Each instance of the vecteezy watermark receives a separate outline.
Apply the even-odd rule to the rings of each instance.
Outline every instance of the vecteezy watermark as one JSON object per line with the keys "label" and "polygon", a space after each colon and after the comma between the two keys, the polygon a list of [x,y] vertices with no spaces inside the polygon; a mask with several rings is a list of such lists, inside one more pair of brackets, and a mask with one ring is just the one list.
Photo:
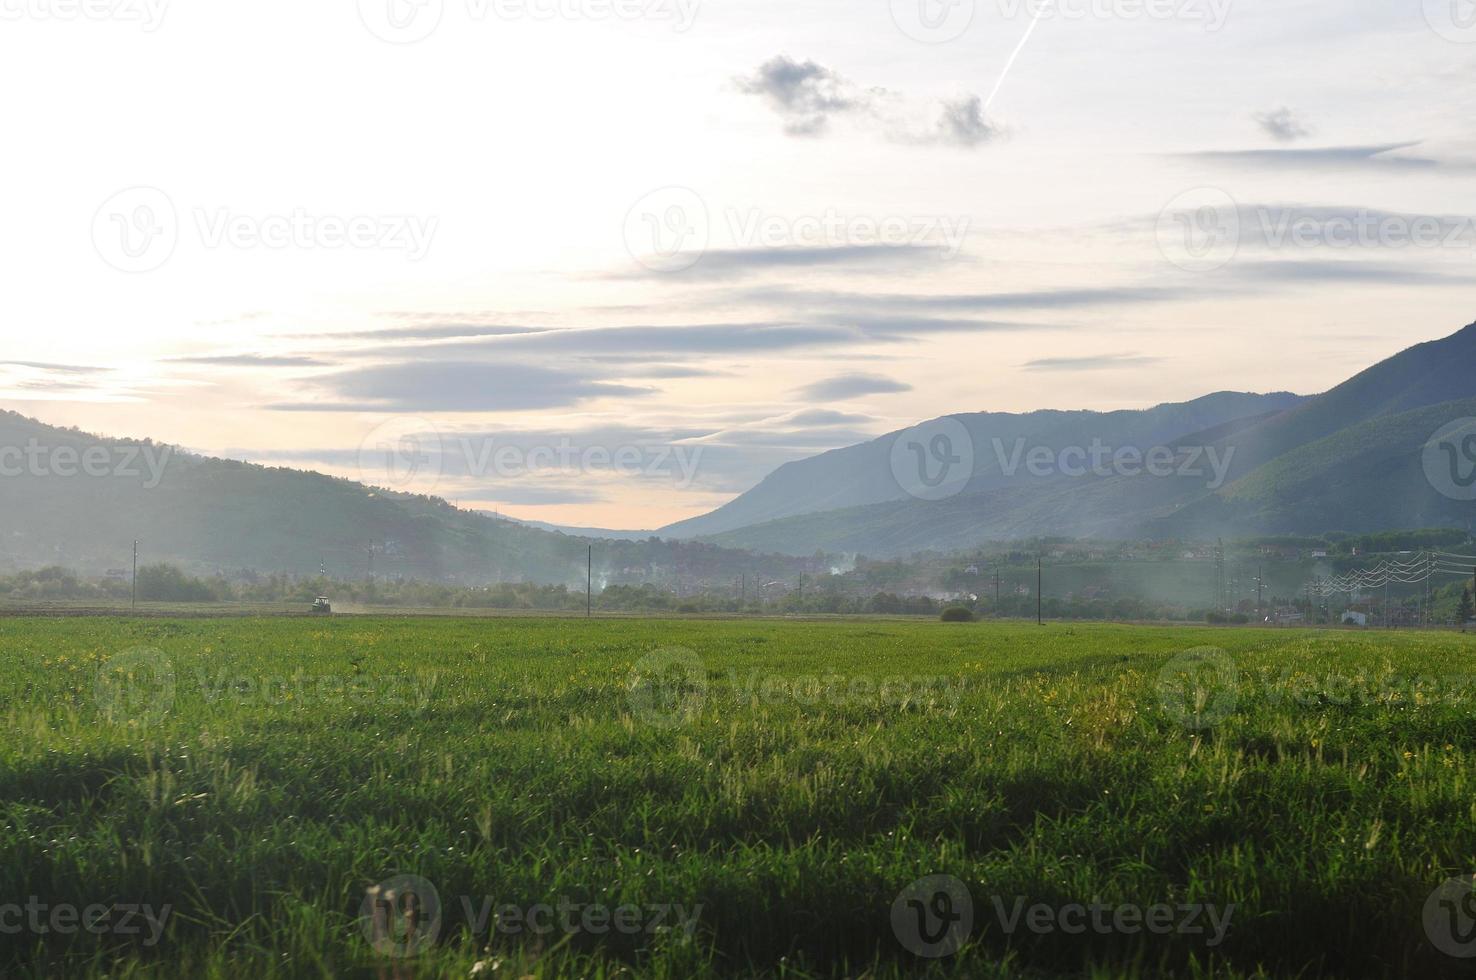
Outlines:
{"label": "vecteezy watermark", "polygon": [[177,247],[179,236],[178,214],[171,198],[159,188],[139,186],[122,190],[105,201],[94,214],[91,233],[94,245],[103,260],[122,272],[137,273],[152,271],[167,262]]}
{"label": "vecteezy watermark", "polygon": [[670,186],[652,191],[637,201],[627,213],[623,227],[623,238],[628,252],[635,261],[653,272],[672,273],[689,269],[701,260],[711,242],[710,216],[705,200],[691,188]]}
{"label": "vecteezy watermark", "polygon": [[100,665],[94,684],[94,696],[102,715],[113,724],[147,727],[161,722],[172,710],[177,692],[177,681],[173,661],[160,649],[139,647],[124,651]]}
{"label": "vecteezy watermark", "polygon": [[1001,896],[991,896],[990,900],[1002,929],[1007,934],[1013,934],[1022,928],[1036,935],[1080,935],[1091,933],[1098,935],[1154,935],[1207,936],[1204,944],[1208,949],[1220,946],[1228,934],[1237,906],[1200,903],[1157,903],[1144,906],[1134,903],[1105,903],[1095,899],[1089,903],[1068,903],[1056,905],[1045,903],[1026,904],[1026,898],[1016,897],[1009,901]]}
{"label": "vecteezy watermark", "polygon": [[957,952],[972,932],[974,911],[971,894],[964,882],[954,876],[941,874],[924,877],[908,885],[896,898],[891,908],[891,922],[894,934],[902,946],[916,956],[932,959],[944,958]]}
{"label": "vecteezy watermark", "polygon": [[1380,708],[1402,711],[1437,706],[1464,707],[1476,702],[1476,675],[1410,675],[1388,668],[1376,671],[1309,671],[1287,666],[1275,678],[1249,674],[1241,679],[1244,687],[1263,683],[1266,703],[1276,706],[1291,704],[1306,708],[1333,707]]}
{"label": "vecteezy watermark", "polygon": [[669,23],[675,32],[684,33],[692,27],[699,12],[701,0],[462,0],[450,3],[445,0],[357,0],[358,13],[363,25],[376,37],[391,44],[412,44],[426,39],[436,32],[446,18],[448,6],[455,17],[467,24],[482,24],[490,19],[502,22],[526,21],[539,22],[566,20]]}
{"label": "vecteezy watermark", "polygon": [[67,936],[85,933],[95,936],[130,937],[143,936],[142,947],[149,948],[156,946],[162,937],[174,908],[169,903],[156,908],[152,905],[123,903],[77,905],[66,903],[49,903],[32,894],[24,904],[12,902],[0,903],[0,935]]}
{"label": "vecteezy watermark", "polygon": [[1013,479],[1023,468],[1031,476],[1042,478],[1057,476],[1074,477],[1135,477],[1144,475],[1157,478],[1206,479],[1206,489],[1215,490],[1226,483],[1236,450],[1235,446],[1155,446],[1145,450],[1137,447],[1110,447],[1097,437],[1087,446],[1071,446],[1060,448],[1041,446],[1028,447],[1027,441],[1021,437],[1008,449],[1002,440],[994,438],[991,442],[1001,475]]}
{"label": "vecteezy watermark", "polygon": [[1446,40],[1466,44],[1476,43],[1476,0],[1422,0],[1423,15],[1429,27]]}
{"label": "vecteezy watermark", "polygon": [[86,447],[45,445],[32,437],[23,445],[0,445],[0,478],[16,478],[27,477],[55,479],[85,478],[142,480],[142,488],[152,490],[160,485],[175,449],[171,446],[161,445],[111,446],[95,445]]}
{"label": "vecteezy watermark", "polygon": [[412,958],[435,944],[442,927],[442,908],[438,892],[432,883],[420,876],[401,874],[367,888],[361,903],[359,921],[362,934],[378,954],[393,958]]}
{"label": "vecteezy watermark", "polygon": [[[1206,32],[1217,32],[1226,25],[1235,0],[993,0],[994,16],[1007,22],[1018,22],[1110,20],[1167,22],[1172,21],[1202,25]],[[985,3],[981,0],[889,0],[891,16],[898,29],[914,40],[929,44],[941,44],[956,40],[968,32]]]}
{"label": "vecteezy watermark", "polygon": [[967,215],[897,215],[885,216],[845,215],[833,208],[818,214],[794,217],[768,214],[758,209],[743,211],[731,208],[725,213],[730,237],[739,247],[775,249],[868,247],[901,248],[934,248],[945,261],[960,255],[968,236],[971,220]]}
{"label": "vecteezy watermark", "polygon": [[[555,901],[529,904],[499,903],[494,897],[462,895],[456,905],[463,915],[462,926],[474,937],[490,939],[496,936],[607,935],[614,933],[630,936],[676,933],[689,940],[695,932],[705,907],[700,903],[690,906],[680,903],[623,904],[611,906],[596,902],[579,902],[564,896]],[[367,888],[360,909],[359,921],[362,934],[378,954],[404,960],[426,952],[447,929],[450,909],[444,906],[435,885],[421,876],[401,874]]]}
{"label": "vecteezy watermark", "polygon": [[974,473],[975,461],[973,439],[966,427],[956,418],[943,418],[930,421],[899,433],[892,441],[889,459],[892,476],[900,488],[910,496],[927,501],[940,501],[956,496],[965,490]]}
{"label": "vecteezy watermark", "polygon": [[1200,187],[1179,194],[1164,207],[1157,220],[1156,239],[1160,252],[1169,262],[1186,271],[1197,273],[1207,273],[1223,267],[1234,259],[1239,250],[1241,238],[1240,209],[1234,198],[1220,188]]}
{"label": "vecteezy watermark", "polygon": [[[1228,935],[1237,906],[1200,903],[1108,903],[1098,900],[1053,904],[1040,902],[1029,903],[1025,897],[993,895],[988,898],[1002,931],[1009,936],[1023,930],[1038,935],[1165,935],[1206,936],[1205,947],[1219,947]],[[892,929],[900,944],[917,956],[937,959],[955,954],[967,940],[974,926],[975,911],[972,896],[964,882],[951,875],[931,875],[910,884],[896,897],[891,910]]]}
{"label": "vecteezy watermark", "polygon": [[892,675],[876,677],[867,675],[767,675],[755,670],[743,675],[735,668],[730,668],[727,674],[729,689],[739,706],[792,704],[803,706],[847,707],[854,706],[902,707],[914,704],[942,703],[957,708],[969,686],[967,678],[939,675]]}
{"label": "vecteezy watermark", "polygon": [[1187,651],[1171,659],[1159,672],[1157,684],[1160,701],[1166,712],[1185,728],[1192,731],[1200,731],[1214,727],[1235,711],[1239,703],[1240,673],[1232,657],[1222,648],[1202,647]]}
{"label": "vecteezy watermark", "polygon": [[630,936],[675,932],[689,940],[694,934],[704,909],[702,902],[689,907],[681,903],[624,904],[614,907],[601,903],[577,902],[565,896],[555,901],[528,905],[498,904],[492,896],[462,896],[460,901],[465,920],[474,936],[547,936],[556,934],[604,936],[613,933]]}
{"label": "vecteezy watermark", "polygon": [[1219,32],[1226,24],[1236,0],[995,0],[1000,15],[1009,20],[1030,20],[1079,22],[1093,20],[1176,22],[1201,25],[1206,32]]}
{"label": "vecteezy watermark", "polygon": [[[816,252],[832,249],[879,248],[933,250],[942,261],[954,260],[964,248],[971,223],[967,215],[879,215],[845,214],[834,208],[799,216],[770,214],[760,209],[728,208],[723,214],[728,240],[737,251]],[[660,273],[683,272],[698,264],[708,255],[712,239],[712,215],[705,201],[696,191],[685,187],[665,187],[643,196],[628,212],[623,227],[624,242],[631,257],[646,269]]]}
{"label": "vecteezy watermark", "polygon": [[1273,207],[1241,208],[1226,191],[1208,186],[1181,193],[1164,208],[1157,220],[1157,241],[1162,254],[1175,265],[1190,272],[1211,272],[1235,259],[1243,246],[1256,245],[1276,251],[1288,249],[1313,249],[1329,251],[1431,249],[1458,250],[1466,254],[1476,254],[1476,217],[1457,215],[1424,215],[1395,213],[1369,209],[1339,209],[1315,207]]}
{"label": "vecteezy watermark", "polygon": [[429,421],[414,417],[398,417],[377,425],[361,443],[358,460],[360,481],[393,489],[430,490],[444,477],[511,478],[550,473],[577,474],[607,473],[622,477],[647,477],[667,479],[678,489],[688,489],[697,481],[704,450],[702,446],[652,444],[580,445],[572,438],[563,436],[547,441],[516,441],[510,437],[440,433]]}
{"label": "vecteezy watermark", "polygon": [[137,23],[144,32],[152,33],[162,25],[171,0],[0,0],[0,21],[19,21],[23,20],[71,22],[82,20],[97,22]]}
{"label": "vecteezy watermark", "polygon": [[[404,253],[409,261],[419,261],[427,256],[439,226],[439,217],[408,215],[342,215],[313,213],[300,207],[283,214],[248,214],[221,207],[193,207],[190,224],[201,247],[209,249],[375,250]],[[160,188],[140,186],[120,191],[103,203],[93,217],[92,237],[95,248],[106,263],[123,272],[140,273],[159,269],[175,254],[184,230],[174,200]]]}
{"label": "vecteezy watermark", "polygon": [[1462,502],[1476,501],[1476,418],[1462,418],[1449,423],[1433,434],[1423,447],[1422,460],[1425,476],[1432,487],[1445,497]]}
{"label": "vecteezy watermark", "polygon": [[928,44],[943,44],[958,39],[968,31],[977,13],[975,0],[889,0],[891,17],[900,31],[914,40]]}
{"label": "vecteezy watermark", "polygon": [[1428,896],[1423,909],[1423,922],[1426,936],[1437,949],[1451,957],[1465,959],[1476,957],[1476,875],[1447,879]]}
{"label": "vecteezy watermark", "polygon": [[259,675],[234,672],[228,668],[212,670],[197,667],[189,680],[207,705],[228,704],[239,706],[322,706],[343,705],[364,707],[426,709],[438,689],[440,677],[437,673],[375,675],[355,674],[309,674],[301,670],[289,675]]}
{"label": "vecteezy watermark", "polygon": [[691,720],[701,712],[708,696],[708,676],[705,664],[696,652],[687,648],[673,647],[654,651],[641,658],[634,667],[628,690],[629,704],[632,714],[645,723],[662,728],[672,728]]}
{"label": "vecteezy watermark", "polygon": [[1476,253],[1476,218],[1456,215],[1410,215],[1363,209],[1346,211],[1316,208],[1283,208],[1262,207],[1255,209],[1252,227],[1241,231],[1255,231],[1259,242],[1273,248],[1293,247],[1339,250],[1384,248],[1455,249]]}
{"label": "vecteezy watermark", "polygon": [[390,419],[374,427],[361,442],[358,460],[360,480],[366,484],[394,489],[405,489],[414,485],[428,492],[439,481],[443,468],[443,444],[440,434],[433,424],[422,418],[403,416]]}

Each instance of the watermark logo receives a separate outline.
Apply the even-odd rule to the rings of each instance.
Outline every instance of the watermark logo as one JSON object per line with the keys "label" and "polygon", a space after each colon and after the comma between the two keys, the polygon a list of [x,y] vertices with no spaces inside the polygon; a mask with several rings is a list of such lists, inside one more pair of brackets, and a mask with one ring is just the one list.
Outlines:
{"label": "watermark logo", "polygon": [[25,20],[73,22],[79,20],[98,22],[111,21],[140,24],[144,33],[153,33],[162,25],[171,0],[0,0],[0,21],[16,21]]}
{"label": "watermark logo", "polygon": [[[669,22],[676,33],[684,33],[694,26],[702,0],[463,0],[451,8],[469,25],[480,25],[491,19],[501,22],[545,22],[557,20],[603,22],[616,21],[628,23],[638,21]],[[358,0],[359,17],[371,34],[384,41],[399,45],[409,45],[424,40],[439,29],[444,20],[447,6],[444,0]]]}
{"label": "watermark logo", "polygon": [[686,648],[675,647],[658,650],[644,656],[636,663],[629,689],[629,703],[633,715],[647,723],[660,728],[672,728],[690,721],[701,711],[708,693],[708,677],[705,664],[696,652]]}
{"label": "watermark logo", "polygon": [[172,710],[177,692],[177,683],[173,662],[160,649],[139,647],[125,651],[111,658],[100,667],[94,686],[94,694],[101,713],[111,724],[149,726],[160,723]]}
{"label": "watermark logo", "polygon": [[428,492],[439,480],[442,474],[442,439],[436,428],[424,419],[416,417],[396,417],[376,426],[361,443],[359,453],[360,482],[395,490],[404,490],[413,486],[421,492]]}
{"label": "watermark logo", "polygon": [[998,0],[999,13],[1004,17],[1013,20],[1025,17],[1035,20],[1058,20],[1077,23],[1089,20],[1107,20],[1199,23],[1209,33],[1218,32],[1225,26],[1236,0]]}
{"label": "watermark logo", "polygon": [[173,254],[179,239],[178,215],[170,195],[155,187],[137,186],[120,191],[104,202],[94,215],[92,226],[92,239],[97,252],[108,264],[125,273],[142,273],[159,269]]}
{"label": "watermark logo", "polygon": [[932,959],[948,957],[957,952],[972,932],[974,912],[972,898],[966,884],[952,875],[932,875],[913,882],[898,895],[891,908],[891,921],[894,934],[903,947],[916,956]]}
{"label": "watermark logo", "polygon": [[1422,455],[1423,472],[1431,486],[1445,497],[1462,502],[1476,501],[1476,418],[1464,418],[1452,422],[1438,430],[1425,444]]}
{"label": "watermark logo", "polygon": [[765,213],[759,209],[727,209],[726,216],[728,231],[734,241],[744,247],[776,249],[815,248],[932,248],[945,260],[954,260],[964,248],[970,229],[970,218],[965,215],[846,215],[830,207],[823,212],[792,217]]}
{"label": "watermark logo", "polygon": [[1171,659],[1159,673],[1157,685],[1160,700],[1165,710],[1185,728],[1194,731],[1206,730],[1220,723],[1236,709],[1239,699],[1240,675],[1235,662],[1225,650],[1212,647],[1203,647],[1187,651]]}
{"label": "watermark logo", "polygon": [[167,445],[79,446],[69,444],[46,445],[31,437],[24,445],[0,445],[0,478],[32,477],[42,479],[65,479],[76,478],[140,480],[143,489],[152,490],[161,485],[175,448]]}
{"label": "watermark logo", "polygon": [[710,239],[710,215],[705,201],[691,188],[672,186],[653,191],[640,199],[630,210],[625,219],[623,232],[626,248],[635,261],[653,272],[670,273],[685,271],[698,263],[706,252]]}
{"label": "watermark logo", "polygon": [[910,38],[921,43],[937,45],[957,40],[968,31],[976,15],[976,0],[889,0],[891,17],[900,31]]}
{"label": "watermark logo", "polygon": [[939,501],[953,497],[964,491],[973,475],[975,463],[973,440],[965,426],[955,418],[943,418],[927,422],[899,434],[893,441],[890,454],[891,471],[898,486],[911,497],[930,501]]}
{"label": "watermark logo", "polygon": [[361,904],[359,920],[362,933],[377,953],[384,956],[399,959],[411,958],[433,946],[439,936],[442,925],[442,908],[437,890],[427,879],[413,875],[398,875],[368,888]]}
{"label": "watermark logo", "polygon": [[129,903],[92,904],[82,907],[69,903],[51,904],[32,894],[25,903],[0,903],[0,935],[74,936],[81,932],[93,936],[144,937],[140,945],[145,948],[155,948],[163,937],[173,911],[173,906]]}
{"label": "watermark logo", "polygon": [[444,0],[357,0],[358,14],[365,27],[377,38],[392,44],[413,44],[430,36],[439,26],[444,14]]}
{"label": "watermark logo", "polygon": [[1430,894],[1423,908],[1423,922],[1426,936],[1435,947],[1448,956],[1465,959],[1476,957],[1476,876],[1449,878]]}
{"label": "watermark logo", "polygon": [[1423,0],[1423,12],[1426,22],[1437,34],[1449,41],[1466,44],[1476,43],[1476,0]]}
{"label": "watermark logo", "polygon": [[[204,249],[290,249],[328,251],[347,249],[401,252],[413,263],[428,255],[440,222],[435,216],[358,214],[354,215],[314,214],[300,207],[283,214],[244,214],[225,208],[194,207],[188,211],[193,236]],[[180,213],[169,195],[158,188],[138,186],[121,191],[104,202],[93,217],[92,236],[95,248],[106,263],[123,272],[139,273],[155,271],[172,258],[184,234]]]}
{"label": "watermark logo", "polygon": [[1168,203],[1159,215],[1156,230],[1157,245],[1162,255],[1175,266],[1192,273],[1207,273],[1223,267],[1232,261],[1238,253],[1241,240],[1240,208],[1234,198],[1220,188],[1203,187],[1184,192]]}
{"label": "watermark logo", "polygon": [[1236,446],[1155,446],[1145,449],[1130,446],[1112,447],[1095,437],[1088,446],[1068,446],[1058,449],[1047,446],[1028,447],[1025,438],[1019,438],[1010,447],[997,437],[990,441],[1001,476],[1013,479],[1023,470],[1035,478],[1066,477],[1136,477],[1145,475],[1156,478],[1203,479],[1208,490],[1217,490],[1228,480],[1236,451]]}
{"label": "watermark logo", "polygon": [[1024,897],[1016,897],[1009,907],[1001,896],[992,896],[991,901],[1003,933],[1013,936],[1021,927],[1036,935],[1080,935],[1091,933],[1104,936],[1149,934],[1156,935],[1206,936],[1205,947],[1212,948],[1221,945],[1228,934],[1237,905],[1231,904],[1226,906],[1198,903],[1139,905],[1134,903],[1109,904],[1094,900],[1090,903],[1075,902],[1058,905],[1039,903],[1027,905]]}

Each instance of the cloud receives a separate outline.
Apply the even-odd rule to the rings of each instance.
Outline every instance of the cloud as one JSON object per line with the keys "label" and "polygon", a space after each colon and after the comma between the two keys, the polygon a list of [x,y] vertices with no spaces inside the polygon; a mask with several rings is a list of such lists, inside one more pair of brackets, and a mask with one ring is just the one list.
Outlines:
{"label": "cloud", "polygon": [[1105,354],[1092,356],[1045,358],[1031,361],[1022,366],[1028,371],[1079,372],[1140,366],[1161,362],[1161,358],[1136,354]]}
{"label": "cloud", "polygon": [[969,96],[942,103],[942,116],[938,123],[940,142],[966,148],[972,148],[991,141],[1000,135],[1000,129],[986,118],[981,97]]}
{"label": "cloud", "polygon": [[827,409],[811,409],[798,412],[786,417],[785,421],[792,425],[816,427],[867,423],[875,421],[873,417],[862,414],[843,412]]}
{"label": "cloud", "polygon": [[277,355],[234,354],[230,355],[214,355],[173,357],[165,359],[168,363],[177,363],[210,366],[239,367],[299,367],[328,366],[328,362],[313,357],[296,355]]}
{"label": "cloud", "polygon": [[1274,111],[1265,113],[1258,113],[1254,118],[1266,134],[1278,142],[1288,143],[1310,136],[1312,132],[1311,128],[1286,107],[1282,107]]}
{"label": "cloud", "polygon": [[92,374],[110,372],[111,368],[43,362],[12,360],[0,361],[0,366],[10,366],[63,374]]}
{"label": "cloud", "polygon": [[1327,283],[1353,283],[1399,285],[1471,285],[1473,277],[1452,275],[1435,269],[1406,267],[1388,263],[1298,258],[1279,261],[1239,263],[1232,270],[1239,276],[1264,282]]}
{"label": "cloud", "polygon": [[1310,148],[1258,149],[1229,151],[1204,151],[1180,155],[1184,158],[1219,165],[1270,169],[1335,170],[1366,169],[1393,170],[1471,170],[1470,164],[1448,162],[1399,154],[1399,152],[1421,145],[1421,141],[1361,146]]}
{"label": "cloud", "polygon": [[[930,266],[937,266],[956,257],[967,228],[940,226],[940,234],[954,236],[959,240],[908,244],[862,244],[715,249],[702,253],[683,274],[684,279],[733,280],[778,270],[855,267],[879,270],[899,275]],[[670,278],[669,273],[640,270],[616,272],[605,277],[613,279]]]}
{"label": "cloud", "polygon": [[797,62],[783,55],[779,55],[762,64],[753,75],[736,81],[741,92],[762,98],[784,121],[786,133],[791,136],[810,137],[821,135],[828,129],[832,116],[864,109],[868,101],[866,96],[854,92],[851,84],[835,72],[812,61]]}
{"label": "cloud", "polygon": [[882,87],[862,88],[827,66],[808,60],[800,62],[781,54],[763,63],[751,75],[735,79],[739,92],[759,98],[782,119],[786,135],[799,138],[817,138],[830,133],[834,119],[847,118],[860,126],[874,128],[892,141],[920,145],[943,145],[974,149],[996,139],[1003,131],[986,118],[982,99],[975,95],[965,95],[924,105]]}
{"label": "cloud", "polygon": [[499,486],[488,488],[476,488],[463,492],[449,487],[439,491],[440,495],[461,502],[495,503],[509,505],[558,505],[603,503],[607,500],[605,496],[587,489],[540,485],[525,485],[521,486]]}
{"label": "cloud", "polygon": [[285,411],[475,412],[510,411],[569,407],[591,399],[609,397],[624,398],[648,395],[652,390],[612,384],[573,372],[536,365],[511,363],[483,364],[461,362],[431,361],[388,364],[344,372],[315,380],[346,401],[333,403],[302,402],[268,406]]}
{"label": "cloud", "polygon": [[912,386],[878,375],[859,373],[850,373],[815,382],[798,389],[798,393],[807,398],[820,401],[840,401],[875,394],[899,393],[912,390]]}
{"label": "cloud", "polygon": [[[999,293],[956,293],[934,294],[884,293],[845,293],[809,290],[793,290],[777,287],[746,291],[745,295],[749,300],[781,303],[797,303],[869,310],[883,309],[930,313],[943,312],[976,312],[1071,309],[1089,307],[1144,304],[1178,300],[1188,295],[1188,291],[1177,288],[1135,285],[1081,288],[1076,287]],[[1046,326],[1023,324],[980,324],[980,328],[1009,329],[1050,329]],[[1200,289],[1194,295],[1203,295]]]}
{"label": "cloud", "polygon": [[291,335],[298,339],[329,340],[376,340],[453,339],[458,338],[513,335],[540,332],[548,328],[522,326],[465,324],[433,324],[405,327],[383,328],[360,331],[315,333]]}

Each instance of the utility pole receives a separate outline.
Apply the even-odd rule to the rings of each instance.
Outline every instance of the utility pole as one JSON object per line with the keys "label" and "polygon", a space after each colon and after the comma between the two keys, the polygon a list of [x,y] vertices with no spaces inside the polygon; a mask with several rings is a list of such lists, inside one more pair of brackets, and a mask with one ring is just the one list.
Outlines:
{"label": "utility pole", "polygon": [[137,595],[137,576],[138,554],[138,546],[139,542],[135,539],[133,543],[132,574],[132,590],[131,611],[136,611]]}
{"label": "utility pole", "polygon": [[1043,558],[1038,555],[1037,566],[1037,621],[1038,625],[1043,625],[1042,597],[1043,577]]}
{"label": "utility pole", "polygon": [[592,545],[589,545],[587,555],[587,618],[592,618]]}
{"label": "utility pole", "polygon": [[740,587],[740,613],[746,605],[746,573],[741,574]]}
{"label": "utility pole", "polygon": [[1257,616],[1258,624],[1264,624],[1263,603],[1263,564],[1258,564],[1257,577]]}
{"label": "utility pole", "polygon": [[1216,573],[1216,597],[1215,604],[1217,609],[1223,611],[1225,604],[1225,575],[1223,538],[1217,540],[1215,551]]}

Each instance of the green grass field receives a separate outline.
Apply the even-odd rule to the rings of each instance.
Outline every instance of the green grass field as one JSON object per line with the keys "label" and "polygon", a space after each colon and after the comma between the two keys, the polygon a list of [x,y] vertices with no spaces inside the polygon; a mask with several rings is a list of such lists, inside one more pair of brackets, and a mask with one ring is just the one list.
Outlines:
{"label": "green grass field", "polygon": [[[78,619],[0,619],[0,975],[145,977],[904,976],[1465,976],[1476,926],[1469,885],[1434,895],[1441,883],[1476,871],[1476,638],[1455,634],[1382,634],[1025,624],[519,619]],[[373,888],[405,875],[418,877],[419,924],[385,911],[409,900]],[[957,878],[947,895],[912,883],[937,874]]]}

